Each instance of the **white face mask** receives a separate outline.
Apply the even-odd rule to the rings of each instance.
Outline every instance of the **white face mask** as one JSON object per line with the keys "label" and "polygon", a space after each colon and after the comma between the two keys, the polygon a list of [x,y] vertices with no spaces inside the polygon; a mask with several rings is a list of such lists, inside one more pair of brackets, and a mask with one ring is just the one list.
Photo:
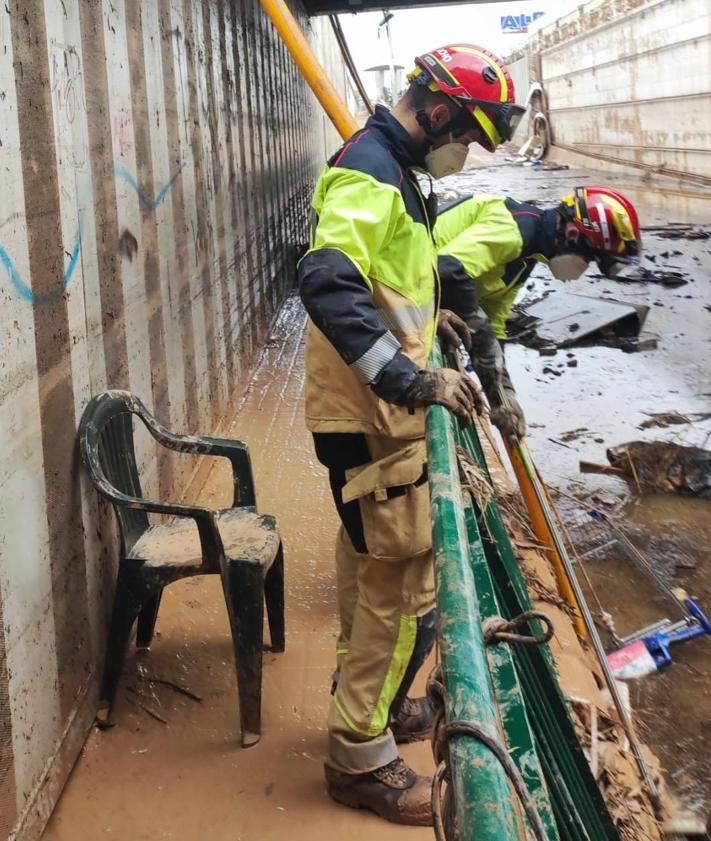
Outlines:
{"label": "white face mask", "polygon": [[556,256],[550,259],[548,265],[554,277],[559,280],[565,281],[578,279],[584,273],[588,266],[588,262],[579,255],[570,253]]}
{"label": "white face mask", "polygon": [[468,146],[461,143],[451,142],[431,150],[425,157],[425,167],[434,179],[440,179],[449,175],[457,173],[463,169],[468,153]]}

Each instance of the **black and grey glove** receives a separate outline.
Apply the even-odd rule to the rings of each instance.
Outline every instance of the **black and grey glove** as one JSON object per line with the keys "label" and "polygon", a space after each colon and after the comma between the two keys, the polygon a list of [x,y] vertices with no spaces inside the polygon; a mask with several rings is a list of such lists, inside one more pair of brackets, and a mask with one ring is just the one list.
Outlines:
{"label": "black and grey glove", "polygon": [[526,423],[523,411],[517,399],[516,393],[507,370],[503,369],[498,398],[493,400],[488,397],[491,408],[491,419],[505,439],[522,439],[526,434]]}
{"label": "black and grey glove", "polygon": [[515,390],[505,365],[504,353],[488,318],[482,310],[478,309],[466,319],[472,333],[470,357],[491,409],[491,420],[505,438],[523,437],[526,432],[525,417],[516,396]]}

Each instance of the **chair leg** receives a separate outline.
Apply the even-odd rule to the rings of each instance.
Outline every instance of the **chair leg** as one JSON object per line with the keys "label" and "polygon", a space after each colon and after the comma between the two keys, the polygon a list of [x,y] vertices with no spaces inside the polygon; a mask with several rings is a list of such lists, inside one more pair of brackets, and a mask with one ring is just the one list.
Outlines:
{"label": "chair leg", "polygon": [[146,585],[135,571],[120,567],[115,593],[110,624],[100,696],[100,708],[97,717],[100,724],[108,723],[119,684],[132,627],[143,606],[151,596],[151,592],[146,590]]}
{"label": "chair leg", "polygon": [[269,650],[273,652],[283,652],[285,648],[284,582],[284,566],[283,545],[280,543],[277,555],[265,578],[264,586],[271,645]]}
{"label": "chair leg", "polygon": [[136,640],[136,646],[139,648],[149,648],[153,639],[156,621],[162,596],[162,588],[144,605],[138,617]]}
{"label": "chair leg", "polygon": [[231,625],[236,664],[242,740],[242,747],[248,747],[258,742],[261,734],[261,693],[264,595],[263,574],[260,565],[244,561],[227,559],[226,564],[226,573],[223,577],[223,585]]}

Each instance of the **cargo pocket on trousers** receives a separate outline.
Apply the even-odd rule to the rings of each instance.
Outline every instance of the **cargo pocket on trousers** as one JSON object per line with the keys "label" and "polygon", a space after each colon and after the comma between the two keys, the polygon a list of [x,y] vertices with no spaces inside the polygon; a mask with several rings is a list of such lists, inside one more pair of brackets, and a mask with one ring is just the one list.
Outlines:
{"label": "cargo pocket on trousers", "polygon": [[347,482],[342,491],[344,504],[358,499],[361,513],[365,541],[369,554],[379,560],[398,561],[419,555],[431,549],[432,543],[429,492],[427,480],[426,452],[424,441],[416,441],[375,462],[346,471]]}

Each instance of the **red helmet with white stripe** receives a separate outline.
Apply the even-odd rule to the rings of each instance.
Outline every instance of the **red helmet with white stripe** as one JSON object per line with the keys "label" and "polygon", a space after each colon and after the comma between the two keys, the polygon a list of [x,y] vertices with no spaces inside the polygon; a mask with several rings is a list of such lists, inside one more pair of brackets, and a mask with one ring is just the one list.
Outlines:
{"label": "red helmet with white stripe", "polygon": [[511,139],[525,111],[523,107],[516,105],[513,81],[506,66],[496,55],[481,47],[469,44],[456,44],[439,48],[415,58],[416,68],[408,77],[410,81],[424,83],[433,91],[438,90],[447,95],[459,106],[467,111],[482,133],[480,144],[489,151],[494,151],[498,145]]}
{"label": "red helmet with white stripe", "polygon": [[572,222],[587,244],[595,252],[614,256],[620,263],[638,259],[641,251],[641,236],[638,215],[633,205],[627,198],[613,190],[601,187],[576,187],[574,195],[564,198],[563,203],[570,209]]}

